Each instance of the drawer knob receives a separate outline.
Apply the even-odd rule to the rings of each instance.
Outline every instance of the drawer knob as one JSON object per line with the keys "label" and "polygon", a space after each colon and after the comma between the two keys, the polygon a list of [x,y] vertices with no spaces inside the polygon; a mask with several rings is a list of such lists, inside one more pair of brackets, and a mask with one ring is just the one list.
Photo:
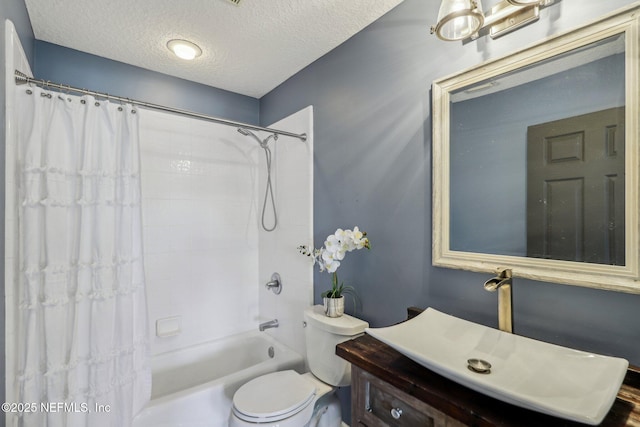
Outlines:
{"label": "drawer knob", "polygon": [[402,409],[398,408],[392,408],[391,411],[391,415],[394,419],[399,420],[403,412]]}

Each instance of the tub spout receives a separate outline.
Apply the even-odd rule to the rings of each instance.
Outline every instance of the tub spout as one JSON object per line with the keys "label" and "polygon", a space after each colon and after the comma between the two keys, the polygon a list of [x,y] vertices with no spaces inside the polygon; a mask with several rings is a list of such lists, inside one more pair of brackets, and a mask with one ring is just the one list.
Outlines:
{"label": "tub spout", "polygon": [[263,331],[270,328],[275,328],[279,326],[279,323],[277,319],[275,319],[270,321],[269,321],[259,324],[259,330],[262,331]]}
{"label": "tub spout", "polygon": [[499,272],[499,275],[486,281],[483,286],[486,290],[491,292],[498,291],[498,321],[499,329],[505,332],[513,333],[512,293],[512,270],[508,269],[504,269]]}

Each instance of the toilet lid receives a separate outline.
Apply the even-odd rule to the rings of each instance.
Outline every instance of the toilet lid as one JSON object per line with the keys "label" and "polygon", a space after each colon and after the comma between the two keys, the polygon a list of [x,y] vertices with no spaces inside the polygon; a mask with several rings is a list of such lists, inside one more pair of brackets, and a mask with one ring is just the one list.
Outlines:
{"label": "toilet lid", "polygon": [[316,393],[316,389],[312,383],[293,370],[270,373],[254,379],[241,386],[233,397],[233,411],[239,417],[248,421],[256,421],[256,419],[275,421],[294,415],[304,409],[313,399]]}

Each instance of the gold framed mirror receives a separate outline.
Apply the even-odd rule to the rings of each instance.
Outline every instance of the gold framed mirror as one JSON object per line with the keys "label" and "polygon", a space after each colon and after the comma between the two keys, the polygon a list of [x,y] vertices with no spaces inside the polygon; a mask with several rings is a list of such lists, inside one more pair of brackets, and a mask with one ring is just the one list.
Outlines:
{"label": "gold framed mirror", "polygon": [[494,273],[499,267],[512,269],[514,277],[628,292],[640,293],[639,230],[639,132],[640,66],[639,47],[640,7],[636,4],[590,24],[564,33],[512,54],[435,81],[432,86],[433,111],[433,265],[444,267]]}

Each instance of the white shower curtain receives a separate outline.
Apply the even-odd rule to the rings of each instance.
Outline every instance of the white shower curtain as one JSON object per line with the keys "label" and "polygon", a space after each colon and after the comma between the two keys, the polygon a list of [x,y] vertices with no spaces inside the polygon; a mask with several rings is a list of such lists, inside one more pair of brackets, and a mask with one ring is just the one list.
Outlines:
{"label": "white shower curtain", "polygon": [[18,139],[17,160],[19,238],[18,245],[19,272],[17,298],[17,382],[18,402],[37,403],[37,410],[22,413],[18,425],[29,427],[77,426],[90,427],[125,427],[130,425],[133,417],[149,399],[151,386],[147,314],[143,265],[138,127],[138,115],[133,107],[96,99],[90,96],[79,97],[23,86],[17,88]]}

